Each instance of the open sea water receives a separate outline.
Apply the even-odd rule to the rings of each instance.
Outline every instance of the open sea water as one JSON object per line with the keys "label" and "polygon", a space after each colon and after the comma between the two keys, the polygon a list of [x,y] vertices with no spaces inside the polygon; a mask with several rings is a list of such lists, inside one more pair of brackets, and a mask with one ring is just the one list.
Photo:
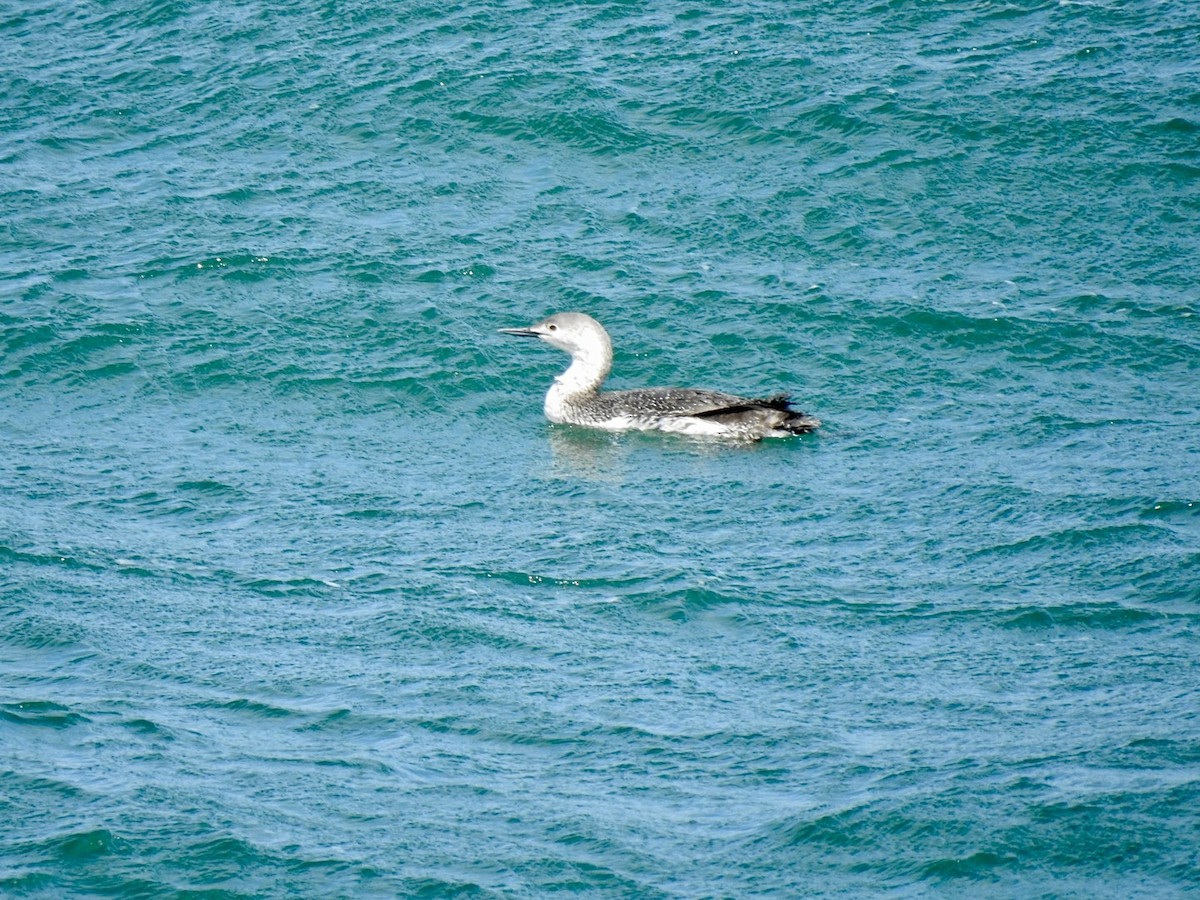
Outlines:
{"label": "open sea water", "polygon": [[[0,895],[7,897],[903,897],[1181,897],[1200,890],[1200,9],[1192,0],[861,2],[259,2],[255,0],[2,0],[0,14]],[[586,310],[607,325],[616,343],[614,387],[685,384],[759,395],[784,390],[826,423],[818,434],[749,446],[548,426],[540,398],[567,357],[496,333],[560,310]]]}

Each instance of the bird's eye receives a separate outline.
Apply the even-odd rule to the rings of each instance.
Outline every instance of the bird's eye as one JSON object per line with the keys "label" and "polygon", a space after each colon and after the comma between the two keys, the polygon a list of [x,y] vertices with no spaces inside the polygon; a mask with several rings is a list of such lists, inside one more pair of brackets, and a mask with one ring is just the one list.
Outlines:
{"label": "bird's eye", "polygon": [[551,324],[547,326],[547,327],[549,331],[556,331],[557,329],[557,325],[555,324]]}

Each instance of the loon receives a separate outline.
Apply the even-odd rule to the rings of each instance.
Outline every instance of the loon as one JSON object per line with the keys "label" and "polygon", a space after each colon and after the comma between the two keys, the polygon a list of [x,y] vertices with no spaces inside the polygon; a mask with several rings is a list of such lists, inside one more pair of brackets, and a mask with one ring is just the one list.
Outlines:
{"label": "loon", "polygon": [[766,437],[784,437],[810,432],[820,425],[819,419],[793,409],[786,393],[756,400],[709,390],[678,388],[653,388],[602,392],[600,388],[612,367],[612,342],[606,330],[591,316],[578,312],[558,313],[528,327],[499,329],[501,333],[539,339],[570,354],[573,360],[565,372],[556,378],[545,397],[544,413],[552,423],[577,425],[614,431],[634,430],[661,431],[755,442]]}

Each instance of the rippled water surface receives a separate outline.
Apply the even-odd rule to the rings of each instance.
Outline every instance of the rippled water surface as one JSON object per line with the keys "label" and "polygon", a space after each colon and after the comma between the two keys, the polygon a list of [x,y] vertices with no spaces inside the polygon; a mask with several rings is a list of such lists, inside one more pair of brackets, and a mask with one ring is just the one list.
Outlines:
{"label": "rippled water surface", "polygon": [[[0,732],[0,894],[17,897],[512,896],[1181,896],[1200,889],[1200,18],[1192,2],[690,3],[293,4],[0,2]],[[605,435],[546,425],[540,397],[567,357],[495,332],[570,308],[604,321],[616,342],[614,385],[686,384],[760,395],[785,390],[826,423],[818,434],[744,447],[659,435]]]}

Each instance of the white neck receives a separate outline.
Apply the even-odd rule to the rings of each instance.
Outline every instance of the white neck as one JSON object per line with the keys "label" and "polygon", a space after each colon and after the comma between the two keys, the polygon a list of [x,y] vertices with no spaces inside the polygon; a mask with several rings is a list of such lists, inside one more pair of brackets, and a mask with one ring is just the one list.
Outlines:
{"label": "white neck", "polygon": [[545,413],[550,422],[571,422],[570,407],[598,391],[611,369],[611,350],[607,347],[598,347],[593,352],[577,351],[573,356],[572,363],[565,372],[556,378],[545,398]]}

